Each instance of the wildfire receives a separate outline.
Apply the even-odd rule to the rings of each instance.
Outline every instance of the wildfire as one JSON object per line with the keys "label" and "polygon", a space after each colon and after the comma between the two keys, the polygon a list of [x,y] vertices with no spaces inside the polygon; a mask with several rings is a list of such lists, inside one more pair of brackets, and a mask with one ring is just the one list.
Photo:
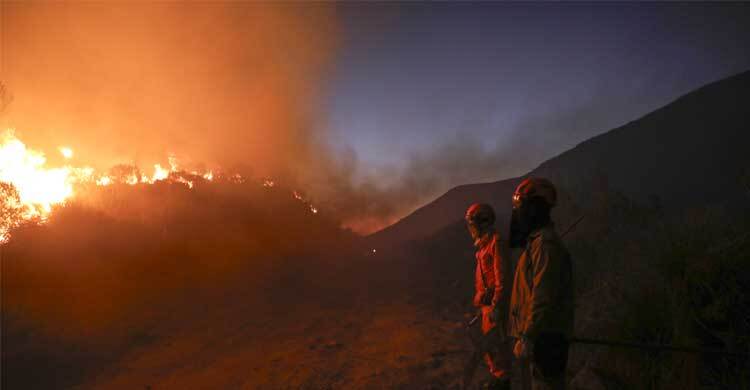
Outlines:
{"label": "wildfire", "polygon": [[73,195],[73,184],[79,181],[89,179],[93,173],[93,168],[73,168],[68,166],[59,168],[45,168],[46,159],[43,153],[29,149],[9,131],[3,134],[0,143],[0,181],[12,184],[18,192],[18,197],[22,208],[21,212],[24,219],[39,218],[45,219],[52,209],[53,205],[62,203]]}
{"label": "wildfire", "polygon": [[[107,186],[115,184],[145,185],[167,180],[193,188],[196,180],[213,181],[216,177],[213,171],[198,172],[194,170],[188,171],[179,166],[176,156],[168,156],[168,168],[157,163],[153,167],[153,172],[150,176],[143,173],[135,166],[126,166],[116,173],[102,174],[89,167],[76,167],[69,165],[58,167],[48,167],[46,158],[43,152],[31,149],[15,136],[12,129],[0,134],[0,184],[10,184],[14,190],[9,192],[6,186],[0,189],[0,244],[8,239],[7,232],[21,220],[31,220],[46,221],[55,206],[64,204],[75,195],[77,185],[86,183],[98,186]],[[60,146],[58,150],[66,161],[73,160],[74,150],[68,146]],[[319,211],[296,191],[292,191],[293,197],[306,205],[314,215]],[[238,173],[222,177],[227,181],[238,184],[245,183],[246,179]],[[264,179],[260,184],[267,188],[274,187],[276,183],[270,179]]]}
{"label": "wildfire", "polygon": [[[100,186],[105,186],[120,182],[131,185],[142,183],[149,184],[168,179],[179,170],[176,157],[170,156],[168,169],[156,163],[152,176],[133,172],[120,178],[111,175],[97,174],[92,167],[76,167],[69,165],[58,167],[49,167],[44,153],[27,147],[22,141],[17,138],[11,129],[0,134],[0,183],[10,184],[14,190],[11,198],[4,187],[0,204],[0,243],[7,240],[7,231],[21,220],[33,220],[46,221],[55,206],[62,205],[75,194],[76,184],[91,183]],[[67,162],[74,157],[74,150],[67,146],[60,146],[58,150]],[[175,175],[174,181],[184,184],[190,188],[194,186],[193,181],[182,176]],[[204,173],[191,172],[192,176],[200,177],[208,181],[213,180],[213,173],[209,171]]]}

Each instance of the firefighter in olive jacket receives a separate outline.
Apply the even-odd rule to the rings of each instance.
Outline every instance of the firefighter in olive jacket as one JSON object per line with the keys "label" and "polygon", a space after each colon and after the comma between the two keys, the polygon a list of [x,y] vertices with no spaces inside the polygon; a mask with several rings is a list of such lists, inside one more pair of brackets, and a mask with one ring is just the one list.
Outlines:
{"label": "firefighter in olive jacket", "polygon": [[568,352],[568,341],[573,331],[573,290],[572,267],[570,255],[555,230],[550,217],[550,211],[556,202],[556,190],[548,180],[539,178],[527,178],[519,185],[513,196],[510,245],[523,249],[516,267],[510,305],[509,334],[517,340],[513,352],[526,368],[523,372],[531,377],[522,378],[524,383],[530,384],[533,389],[564,389]]}
{"label": "firefighter in olive jacket", "polygon": [[499,234],[494,227],[495,219],[495,213],[490,205],[478,203],[470,206],[467,211],[465,217],[468,229],[474,241],[476,265],[475,274],[475,293],[473,303],[481,312],[481,329],[486,345],[486,352],[483,357],[493,378],[489,384],[488,389],[510,389],[510,381],[512,354],[506,330],[510,286],[511,270],[508,256],[504,256],[503,243]]}

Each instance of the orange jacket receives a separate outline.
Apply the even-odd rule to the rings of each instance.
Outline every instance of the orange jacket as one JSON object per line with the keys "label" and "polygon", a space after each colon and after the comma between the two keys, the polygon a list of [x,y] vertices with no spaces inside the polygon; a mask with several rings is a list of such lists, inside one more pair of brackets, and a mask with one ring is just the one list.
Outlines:
{"label": "orange jacket", "polygon": [[[476,249],[475,257],[477,261],[475,273],[475,290],[474,303],[475,307],[489,306],[499,311],[502,317],[506,316],[510,292],[510,280],[512,273],[508,257],[503,255],[504,249],[500,236],[497,232],[492,232],[484,236],[475,243]],[[483,299],[486,300],[487,305],[483,304]]]}

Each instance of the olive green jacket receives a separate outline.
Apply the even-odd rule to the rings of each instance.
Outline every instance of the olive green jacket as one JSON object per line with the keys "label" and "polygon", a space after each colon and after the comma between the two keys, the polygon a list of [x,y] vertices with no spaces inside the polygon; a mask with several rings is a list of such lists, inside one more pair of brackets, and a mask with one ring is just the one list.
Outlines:
{"label": "olive green jacket", "polygon": [[549,225],[533,232],[528,237],[527,244],[520,257],[515,272],[510,304],[509,335],[516,338],[527,337],[533,339],[541,333],[561,333],[568,337],[572,335],[574,318],[572,265],[570,256],[553,226]]}

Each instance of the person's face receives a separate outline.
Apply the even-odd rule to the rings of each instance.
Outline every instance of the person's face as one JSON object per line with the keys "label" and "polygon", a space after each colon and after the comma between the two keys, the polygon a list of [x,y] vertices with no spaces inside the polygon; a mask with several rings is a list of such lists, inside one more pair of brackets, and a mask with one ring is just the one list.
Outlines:
{"label": "person's face", "polygon": [[512,209],[510,225],[509,243],[511,248],[517,248],[525,246],[526,238],[530,232],[528,213],[528,208],[521,194],[515,193],[512,199]]}
{"label": "person's face", "polygon": [[479,228],[475,223],[471,221],[467,221],[467,229],[469,232],[473,240],[477,240],[480,236],[481,232]]}
{"label": "person's face", "polygon": [[536,197],[531,198],[513,195],[513,207],[511,216],[510,237],[510,244],[512,248],[525,247],[526,239],[533,230],[542,227],[549,222],[549,218],[550,208],[542,198]]}

